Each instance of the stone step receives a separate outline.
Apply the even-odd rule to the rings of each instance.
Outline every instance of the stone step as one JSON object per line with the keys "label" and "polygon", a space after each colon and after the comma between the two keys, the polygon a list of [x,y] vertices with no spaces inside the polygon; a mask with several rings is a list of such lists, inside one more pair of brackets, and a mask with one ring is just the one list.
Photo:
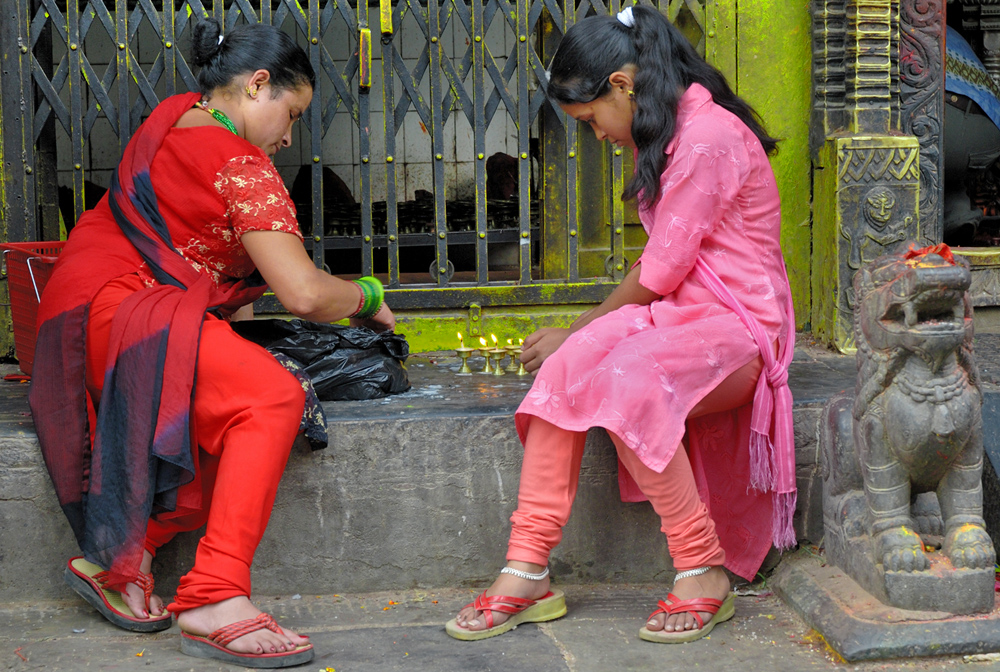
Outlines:
{"label": "stone step", "polygon": [[[530,387],[531,377],[457,376],[458,360],[450,356],[414,355],[408,365],[413,390],[385,400],[326,403],[331,443],[327,449],[313,452],[303,445],[295,448],[281,484],[271,521],[254,561],[254,592],[262,594],[324,594],[487,584],[503,564],[511,512],[515,508],[522,449],[514,427],[513,412]],[[59,508],[39,452],[26,401],[27,386],[0,381],[0,603],[64,598],[72,595],[60,579],[67,557],[79,554],[72,533]],[[665,581],[673,572],[659,523],[648,503],[628,504],[618,500],[616,452],[603,429],[590,431],[574,513],[551,563],[553,575],[565,583]],[[800,494],[796,525],[801,538],[820,540],[822,528],[816,435],[822,405],[833,393],[853,387],[855,360],[814,346],[799,346],[791,372]],[[161,551],[154,568],[160,593],[171,594],[183,569],[191,566],[198,533],[181,536]]]}

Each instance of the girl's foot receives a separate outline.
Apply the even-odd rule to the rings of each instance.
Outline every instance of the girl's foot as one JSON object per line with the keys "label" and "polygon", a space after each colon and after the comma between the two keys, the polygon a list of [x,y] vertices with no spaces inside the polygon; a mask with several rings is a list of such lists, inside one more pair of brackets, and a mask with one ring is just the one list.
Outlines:
{"label": "girl's foot", "polygon": [[[143,618],[153,618],[161,616],[165,613],[165,608],[161,599],[158,595],[152,594],[149,599],[148,610],[143,589],[135,583],[128,583],[125,591],[120,593],[123,601],[136,617]],[[139,570],[145,574],[150,574],[153,557],[148,551],[144,551],[144,556]]]}
{"label": "girl's foot", "polygon": [[[726,598],[731,588],[729,580],[722,567],[716,566],[704,574],[679,580],[670,592],[680,600],[699,598],[713,598],[721,601]],[[686,630],[698,629],[698,624],[692,613],[681,613],[670,615],[658,613],[647,622],[645,628],[650,631],[678,632]],[[712,618],[713,614],[706,612],[698,612],[704,623],[708,623]]]}
{"label": "girl's foot", "polygon": [[[206,637],[220,628],[240,621],[257,618],[262,612],[253,605],[248,597],[240,596],[181,612],[176,619],[182,632],[197,636]],[[237,653],[254,654],[282,653],[295,650],[299,646],[310,644],[308,638],[281,627],[281,634],[267,629],[256,630],[240,637],[227,644],[225,648]]]}
{"label": "girl's foot", "polygon": [[[549,591],[550,582],[548,576],[541,580],[532,580],[524,579],[508,574],[501,574],[486,591],[487,596],[499,595],[536,600],[545,596]],[[482,612],[475,610],[472,605],[468,605],[460,611],[456,618],[456,624],[460,627],[471,631],[486,630],[488,626]],[[545,569],[545,565],[540,565],[516,561],[512,561],[506,566],[533,574],[541,572]],[[500,625],[509,619],[511,615],[497,611],[493,611],[493,627]]]}

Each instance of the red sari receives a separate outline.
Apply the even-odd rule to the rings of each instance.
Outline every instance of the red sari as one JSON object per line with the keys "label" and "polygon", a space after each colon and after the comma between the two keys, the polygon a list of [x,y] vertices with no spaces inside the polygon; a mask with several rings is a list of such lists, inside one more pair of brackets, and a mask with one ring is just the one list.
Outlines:
{"label": "red sari", "polygon": [[[201,506],[199,488],[182,488],[198,473],[192,417],[199,338],[206,315],[225,316],[263,294],[264,285],[238,239],[248,230],[280,230],[300,236],[289,196],[268,157],[258,148],[226,130],[212,126],[179,129],[172,126],[200,97],[193,93],[169,97],[158,106],[129,143],[113,178],[111,191],[94,210],[84,214],[72,232],[43,295],[39,311],[37,353],[29,399],[42,451],[61,505],[87,559],[108,569],[113,588],[134,580],[139,570],[150,515],[168,512],[178,515]],[[122,301],[111,325],[103,388],[93,429],[88,421],[86,333],[90,302],[110,281],[136,274],[145,286]]]}

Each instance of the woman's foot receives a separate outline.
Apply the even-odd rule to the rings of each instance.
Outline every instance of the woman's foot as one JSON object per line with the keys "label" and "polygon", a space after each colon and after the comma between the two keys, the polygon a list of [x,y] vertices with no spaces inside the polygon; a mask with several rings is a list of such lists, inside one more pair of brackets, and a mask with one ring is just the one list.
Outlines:
{"label": "woman's foot", "polygon": [[[524,579],[508,574],[501,574],[486,591],[487,596],[499,595],[534,600],[544,597],[549,591],[550,582],[548,576],[540,580],[532,580]],[[461,610],[456,618],[456,624],[460,627],[472,631],[484,630],[489,627],[482,612],[478,611],[470,604]],[[541,572],[545,569],[545,565],[540,565],[516,561],[512,561],[506,566],[533,574]],[[493,611],[493,627],[500,625],[509,619],[512,615],[497,611]]]}
{"label": "woman's foot", "polygon": [[[225,626],[241,621],[258,617],[262,612],[252,604],[248,597],[241,596],[181,612],[176,619],[183,633],[205,637]],[[251,632],[228,643],[225,648],[238,653],[255,654],[279,653],[293,651],[297,647],[309,644],[309,639],[283,628],[281,634],[265,628]]]}
{"label": "woman's foot", "polygon": [[[128,583],[125,591],[121,592],[122,600],[135,616],[139,618],[154,618],[162,616],[165,612],[165,608],[161,599],[157,594],[152,594],[149,599],[148,610],[143,589],[135,583]],[[153,556],[146,550],[139,570],[144,574],[150,574]]]}
{"label": "woman's foot", "polygon": [[[700,598],[711,598],[723,601],[727,596],[731,587],[728,577],[722,567],[716,566],[704,574],[682,579],[675,583],[671,593],[681,600]],[[650,631],[678,632],[686,630],[693,630],[699,627],[693,613],[681,613],[670,615],[659,613],[652,617],[646,624],[646,629]],[[705,624],[712,619],[713,614],[709,612],[697,612]]]}

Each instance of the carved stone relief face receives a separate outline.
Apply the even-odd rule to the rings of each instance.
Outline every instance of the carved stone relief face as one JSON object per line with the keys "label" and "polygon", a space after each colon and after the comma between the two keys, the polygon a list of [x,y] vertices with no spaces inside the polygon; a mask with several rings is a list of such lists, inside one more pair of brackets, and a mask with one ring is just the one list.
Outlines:
{"label": "carved stone relief face", "polygon": [[863,211],[865,219],[872,228],[881,230],[888,224],[891,219],[896,202],[895,196],[890,189],[883,187],[875,187],[866,194],[863,206]]}

